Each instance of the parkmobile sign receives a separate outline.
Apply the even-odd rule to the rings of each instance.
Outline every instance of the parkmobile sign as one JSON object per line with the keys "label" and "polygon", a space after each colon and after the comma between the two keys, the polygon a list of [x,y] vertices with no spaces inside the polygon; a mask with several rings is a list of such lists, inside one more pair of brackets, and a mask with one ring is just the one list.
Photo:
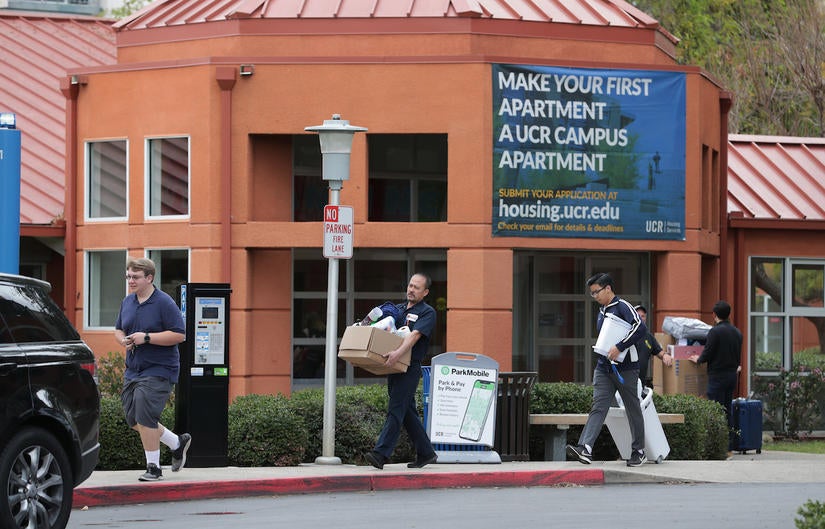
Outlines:
{"label": "parkmobile sign", "polygon": [[353,208],[350,206],[326,205],[324,208],[324,243],[323,254],[325,258],[351,259],[353,255]]}

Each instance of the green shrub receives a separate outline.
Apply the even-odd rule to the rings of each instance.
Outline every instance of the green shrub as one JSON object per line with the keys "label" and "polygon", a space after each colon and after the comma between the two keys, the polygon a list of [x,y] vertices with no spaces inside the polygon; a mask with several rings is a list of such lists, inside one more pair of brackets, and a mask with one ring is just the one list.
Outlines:
{"label": "green shrub", "polygon": [[[822,366],[822,355],[816,355],[820,360],[809,363],[801,363],[803,353],[796,353],[794,367],[790,370],[781,369],[778,376],[754,376],[753,385],[755,397],[763,401],[766,418],[765,424],[780,434],[795,438],[803,431],[810,433],[822,423],[825,406],[822,401],[825,394],[825,370]],[[807,359],[812,357],[806,353]]]}
{"label": "green shrub", "polygon": [[96,359],[96,367],[95,371],[101,396],[116,397],[120,395],[123,385],[123,375],[125,368],[125,358],[123,352],[111,351]]}
{"label": "green shrub", "polygon": [[[669,459],[726,459],[728,446],[728,430],[723,408],[717,403],[689,395],[662,395],[654,394],[654,404],[658,413],[681,413],[685,415],[685,424],[663,424],[670,449]],[[589,413],[592,403],[593,387],[572,383],[537,383],[531,392],[530,413]],[[600,460],[614,460],[619,458],[619,453],[607,427],[603,428],[593,448],[594,457]],[[530,428],[530,460],[540,460],[544,458],[542,437],[538,428]],[[584,426],[571,426],[567,432],[567,443],[576,444]]]}
{"label": "green shrub", "polygon": [[[249,395],[237,398],[229,407],[228,455],[230,463],[239,466],[293,466],[304,462],[311,463],[322,454],[324,392],[322,387],[297,391],[289,398],[282,395]],[[681,413],[685,415],[685,424],[663,424],[671,450],[669,459],[725,459],[728,443],[724,411],[717,403],[689,395],[654,395],[654,402],[659,413]],[[336,388],[335,455],[346,464],[364,465],[363,454],[374,446],[386,417],[388,398],[386,385],[361,385]],[[119,397],[104,396],[101,400],[101,422],[100,429],[101,453],[98,470],[142,469],[145,465],[145,459],[139,436],[125,424]],[[531,392],[530,413],[588,413],[592,404],[592,387],[573,383],[536,383]],[[606,426],[597,439],[593,453],[601,460],[619,459],[619,453]],[[417,454],[404,429],[390,462],[412,461]],[[538,428],[530,428],[530,459],[543,460],[543,447]],[[174,427],[174,406],[170,404],[163,412],[161,423]],[[582,426],[571,426],[566,435],[569,443],[577,443]],[[168,449],[162,446],[162,464],[168,464],[171,458]],[[421,384],[415,399],[421,412]]]}
{"label": "green shrub", "polygon": [[288,399],[280,394],[276,396],[270,395],[249,395],[238,397],[228,408],[228,457],[231,464],[244,467],[253,466],[295,466],[302,462],[307,444],[308,433],[302,416],[291,407]]}
{"label": "green shrub", "polygon": [[825,503],[818,501],[809,500],[799,508],[797,512],[800,517],[794,519],[797,529],[825,529]]}
{"label": "green shrub", "polygon": [[728,428],[724,408],[716,402],[691,395],[661,395],[656,394],[653,399],[658,413],[680,413],[685,415],[685,424],[667,424],[663,426],[671,451],[668,457],[672,459],[691,460],[726,460],[729,441]]}
{"label": "green shrub", "polygon": [[[361,385],[336,388],[335,442],[335,456],[339,457],[345,464],[366,464],[363,454],[373,448],[385,420],[388,398],[386,385]],[[294,393],[290,399],[293,409],[304,418],[309,435],[303,462],[314,462],[322,453],[323,417],[323,389],[306,389]],[[405,431],[403,431],[391,461],[412,461],[415,457],[415,451]],[[422,402],[418,393],[417,402]]]}
{"label": "green shrub", "polygon": [[[100,404],[100,420],[99,437],[101,446],[99,462],[96,468],[100,470],[117,470],[144,469],[146,465],[145,454],[140,439],[139,434],[127,425],[123,411],[120,397],[102,396]],[[161,423],[172,428],[174,424],[175,411],[173,406],[167,405],[161,416]],[[167,464],[171,463],[171,456],[168,449],[161,445],[161,464]]]}

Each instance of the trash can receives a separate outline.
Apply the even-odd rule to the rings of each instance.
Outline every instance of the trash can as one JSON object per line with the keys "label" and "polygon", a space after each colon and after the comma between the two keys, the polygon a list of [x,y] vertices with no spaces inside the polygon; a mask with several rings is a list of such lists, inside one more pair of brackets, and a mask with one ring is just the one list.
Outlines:
{"label": "trash can", "polygon": [[427,430],[429,417],[430,388],[431,382],[431,366],[422,366],[422,380],[423,384],[422,388],[423,422],[425,430]]}
{"label": "trash can", "polygon": [[537,372],[501,372],[498,376],[498,387],[494,449],[499,455],[502,461],[529,461],[529,403],[531,390],[537,379]]}

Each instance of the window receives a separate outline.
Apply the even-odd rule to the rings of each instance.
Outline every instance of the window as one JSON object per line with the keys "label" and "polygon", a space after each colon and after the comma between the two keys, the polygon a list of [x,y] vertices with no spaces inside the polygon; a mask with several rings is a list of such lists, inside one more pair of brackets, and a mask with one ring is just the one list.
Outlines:
{"label": "window", "polygon": [[160,289],[169,295],[175,300],[178,301],[177,287],[188,282],[189,272],[189,251],[186,249],[152,249],[147,252],[147,256],[155,263],[156,269],[156,274],[153,281],[154,286]]}
{"label": "window", "polygon": [[751,366],[751,388],[755,396],[763,401],[765,408],[765,428],[785,432],[787,427],[807,426],[819,429],[825,426],[825,416],[811,417],[804,426],[798,422],[799,417],[792,408],[793,400],[786,400],[783,394],[786,390],[781,381],[786,377],[799,377],[803,380],[817,370],[825,369],[822,352],[825,326],[825,260],[766,257],[752,257],[750,265],[749,355]]}
{"label": "window", "polygon": [[127,173],[128,144],[126,140],[88,142],[86,146],[86,219],[120,219],[127,217],[127,197],[128,171]]}
{"label": "window", "polygon": [[308,221],[323,221],[323,208],[328,202],[328,182],[322,179],[322,162],[319,139],[315,133],[311,135],[295,135],[292,139],[293,179],[293,220],[297,222]]}
{"label": "window", "polygon": [[[427,273],[433,281],[425,301],[437,311],[436,327],[430,339],[429,351],[424,360],[427,365],[431,357],[444,352],[446,341],[446,251],[437,250],[355,249],[353,259],[340,261],[339,278],[338,335],[342,335],[345,327],[364,317],[370,309],[386,301],[403,302],[408,279],[414,272]],[[323,385],[326,336],[327,260],[320,257],[318,249],[295,249],[293,256],[293,389],[315,386]],[[339,379],[344,379],[347,384],[370,381],[384,381],[385,376],[376,376],[339,360],[337,367]]]}
{"label": "window", "polygon": [[368,136],[369,184],[369,210],[368,217],[370,221],[415,222],[447,222],[447,136],[443,134],[372,134]]}
{"label": "window", "polygon": [[86,253],[86,299],[85,324],[87,328],[112,328],[118,315],[121,302],[125,296],[127,287],[124,277],[127,258],[127,253],[123,250],[112,250],[110,251],[90,251]]}
{"label": "window", "polygon": [[189,184],[190,180],[189,139],[185,137],[151,139],[147,140],[146,156],[147,178],[147,191],[146,195],[148,215],[152,217],[174,217],[187,216],[189,212]]}

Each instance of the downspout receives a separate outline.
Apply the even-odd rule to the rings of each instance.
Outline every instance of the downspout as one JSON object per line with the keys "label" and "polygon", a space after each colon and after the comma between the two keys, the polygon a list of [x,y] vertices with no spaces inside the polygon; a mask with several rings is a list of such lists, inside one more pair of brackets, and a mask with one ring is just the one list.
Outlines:
{"label": "downspout", "polygon": [[[734,232],[733,256],[730,255],[728,240],[729,235],[728,194],[728,129],[729,123],[728,116],[733,103],[733,95],[727,91],[720,91],[720,188],[719,204],[720,240],[720,282],[718,299],[726,299],[731,303],[733,313],[730,320],[739,323],[740,329],[746,313],[746,301],[743,301],[743,274],[736,272],[740,266],[742,237],[741,230]],[[743,347],[740,356],[740,365],[746,368],[738,374],[737,387],[737,392],[741,392],[743,376],[747,387],[748,374],[747,365],[748,347]],[[733,285],[729,284],[728,276],[733,275]]]}
{"label": "downspout", "polygon": [[[728,281],[728,275],[730,258],[727,241],[728,231],[727,199],[728,191],[728,115],[732,105],[732,94],[727,91],[720,91],[720,145],[719,178],[720,185],[718,202],[719,212],[720,256],[720,278],[718,299],[732,299],[731,287]],[[734,306],[734,311],[738,311],[738,307]]]}
{"label": "downspout", "polygon": [[76,318],[77,300],[78,296],[77,287],[77,264],[76,259],[77,243],[76,200],[77,178],[77,149],[78,145],[77,132],[77,113],[79,89],[79,76],[69,76],[60,79],[60,89],[66,99],[66,114],[65,131],[66,149],[64,174],[65,178],[64,216],[65,224],[64,251],[64,311],[69,320],[75,327],[79,327]]}
{"label": "downspout", "polygon": [[232,139],[232,132],[231,128],[232,122],[232,90],[236,82],[236,68],[227,66],[216,67],[216,79],[221,90],[220,99],[220,124],[221,128],[220,145],[221,200],[222,282],[231,284],[231,225],[232,219],[231,215]]}

